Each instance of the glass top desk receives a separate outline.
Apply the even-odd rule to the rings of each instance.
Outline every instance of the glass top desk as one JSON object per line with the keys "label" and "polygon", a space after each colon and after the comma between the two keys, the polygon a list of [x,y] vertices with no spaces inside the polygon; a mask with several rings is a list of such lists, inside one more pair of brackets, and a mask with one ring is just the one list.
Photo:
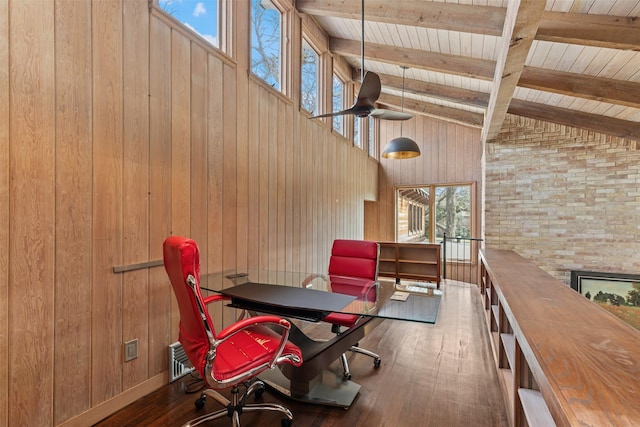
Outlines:
{"label": "glass top desk", "polygon": [[398,285],[392,281],[381,280],[367,284],[369,280],[348,277],[314,274],[257,270],[248,270],[240,272],[228,272],[204,276],[201,285],[203,289],[224,294],[232,299],[231,306],[309,321],[320,321],[331,312],[362,315],[368,317],[430,323],[435,323],[439,307],[441,292],[435,285],[412,282],[411,286]]}
{"label": "glass top desk", "polygon": [[[229,306],[244,310],[250,313],[268,313],[303,322],[293,321],[289,340],[302,348],[303,364],[299,367],[284,365],[277,369],[264,372],[259,377],[276,390],[291,398],[302,401],[349,408],[358,393],[361,386],[329,370],[329,365],[338,359],[384,319],[389,319],[427,323],[436,323],[441,293],[434,284],[422,286],[415,283],[407,288],[400,287],[392,281],[371,281],[339,276],[257,270],[245,270],[206,275],[202,277],[201,289],[220,293],[230,298]],[[357,324],[328,339],[314,337],[304,325],[310,322],[318,323],[331,312],[360,315],[360,319]]]}

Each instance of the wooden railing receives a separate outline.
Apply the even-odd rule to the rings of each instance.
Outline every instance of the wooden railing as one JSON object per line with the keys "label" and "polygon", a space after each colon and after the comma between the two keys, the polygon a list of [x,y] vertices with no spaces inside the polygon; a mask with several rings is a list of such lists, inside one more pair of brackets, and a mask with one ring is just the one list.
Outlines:
{"label": "wooden railing", "polygon": [[481,289],[492,350],[512,426],[637,426],[640,418],[640,332],[535,266],[532,262],[511,251],[483,249],[481,253]]}

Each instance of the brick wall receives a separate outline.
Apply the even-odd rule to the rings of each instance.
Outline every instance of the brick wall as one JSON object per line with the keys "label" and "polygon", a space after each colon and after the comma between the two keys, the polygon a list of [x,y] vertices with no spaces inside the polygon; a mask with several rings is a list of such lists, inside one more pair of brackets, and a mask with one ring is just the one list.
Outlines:
{"label": "brick wall", "polygon": [[576,269],[640,274],[640,143],[574,128],[508,115],[496,142],[486,145],[485,240],[487,247],[513,250],[535,261],[538,266],[555,277],[569,283],[570,271]]}

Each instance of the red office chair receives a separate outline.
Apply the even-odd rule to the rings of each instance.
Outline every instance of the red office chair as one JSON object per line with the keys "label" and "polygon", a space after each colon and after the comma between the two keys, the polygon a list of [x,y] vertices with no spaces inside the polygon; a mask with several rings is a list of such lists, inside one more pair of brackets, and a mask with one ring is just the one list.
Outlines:
{"label": "red office chair", "polygon": [[[375,293],[376,289],[374,285],[377,280],[378,272],[379,246],[377,242],[360,240],[335,240],[333,243],[328,272],[333,291],[359,296],[374,303],[376,297]],[[341,333],[340,327],[350,328],[356,325],[362,316],[353,314],[331,313],[322,320],[332,324],[332,331],[337,334]],[[375,369],[380,366],[381,360],[379,355],[356,345],[351,347],[350,351],[366,355],[373,358]],[[344,378],[349,379],[351,378],[346,354],[342,354],[341,358]]]}
{"label": "red office chair", "polygon": [[[171,236],[166,239],[163,246],[165,268],[170,279],[179,306],[180,316],[179,339],[189,360],[204,380],[206,388],[195,404],[198,409],[203,407],[208,395],[227,408],[204,415],[189,422],[184,426],[194,426],[225,416],[230,416],[234,427],[238,427],[240,413],[263,410],[278,411],[287,416],[282,421],[282,426],[291,426],[293,416],[289,410],[278,404],[247,404],[246,400],[252,393],[258,398],[264,390],[264,383],[255,377],[264,370],[272,369],[282,362],[298,366],[303,362],[300,349],[288,341],[290,322],[276,316],[259,316],[243,319],[216,333],[207,308],[209,304],[228,299],[221,295],[214,295],[203,298],[199,284],[200,274],[199,250],[195,241],[183,237]],[[231,402],[215,390],[231,388]],[[247,390],[241,395],[238,388],[242,383]]]}

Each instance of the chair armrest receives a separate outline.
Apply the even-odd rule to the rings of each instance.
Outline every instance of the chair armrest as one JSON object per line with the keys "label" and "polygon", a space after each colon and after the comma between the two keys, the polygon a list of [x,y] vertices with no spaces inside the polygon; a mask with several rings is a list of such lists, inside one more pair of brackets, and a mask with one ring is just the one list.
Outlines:
{"label": "chair armrest", "polygon": [[220,341],[228,339],[231,336],[249,327],[259,325],[271,325],[280,326],[285,331],[287,331],[287,336],[291,325],[289,321],[278,316],[266,315],[262,315],[239,320],[221,331],[217,335],[217,339]]}
{"label": "chair armrest", "polygon": [[204,301],[205,305],[209,305],[211,303],[219,301],[227,301],[231,299],[231,298],[224,295],[218,294],[214,294],[203,298],[203,303]]}
{"label": "chair armrest", "polygon": [[364,289],[363,287],[362,297],[367,304],[372,303],[372,305],[367,308],[367,312],[371,311],[377,307],[379,299],[379,291],[380,289],[378,280],[371,280]]}
{"label": "chair armrest", "polygon": [[379,282],[376,280],[371,280],[363,289],[362,295],[366,295],[372,293],[370,292],[375,291],[377,297],[379,290]]}
{"label": "chair armrest", "polygon": [[323,274],[311,274],[305,278],[302,283],[302,287],[306,287],[305,288],[315,279],[318,278],[320,278],[326,281],[327,279],[327,277]]}
{"label": "chair armrest", "polygon": [[377,287],[378,282],[375,280],[370,280],[363,286],[362,291],[362,295],[366,295],[367,294],[373,289],[376,287]]}
{"label": "chair armrest", "polygon": [[369,312],[377,307],[377,303],[379,298],[379,282],[375,280],[355,277],[341,276],[331,276],[331,288],[333,292],[340,293],[357,297],[360,302],[364,304],[364,309],[363,313]]}

